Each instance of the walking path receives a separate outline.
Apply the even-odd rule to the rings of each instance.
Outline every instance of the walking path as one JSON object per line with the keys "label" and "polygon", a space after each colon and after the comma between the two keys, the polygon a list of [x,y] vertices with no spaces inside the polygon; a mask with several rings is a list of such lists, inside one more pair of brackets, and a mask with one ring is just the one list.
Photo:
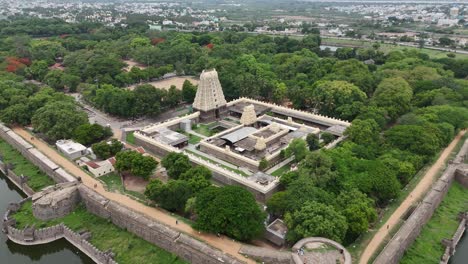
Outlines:
{"label": "walking path", "polygon": [[[76,177],[80,177],[83,184],[94,190],[106,198],[119,203],[175,229],[176,230],[186,233],[205,242],[213,247],[231,255],[240,260],[249,263],[255,263],[255,262],[238,253],[242,245],[241,243],[234,241],[229,238],[224,236],[218,237],[215,235],[204,233],[200,233],[192,228],[191,226],[181,221],[176,224],[176,218],[156,208],[147,206],[125,195],[106,191],[101,182],[84,172],[74,163],[65,158],[58,153],[51,147],[41,140],[37,139],[31,141],[31,136],[27,131],[22,128],[13,128],[13,131],[19,135],[60,166]],[[93,188],[96,184],[97,188]]]}
{"label": "walking path", "polygon": [[397,225],[402,217],[412,205],[416,203],[428,191],[440,170],[445,166],[445,162],[467,130],[463,130],[457,135],[447,148],[446,147],[437,160],[425,174],[413,190],[400,205],[390,217],[385,224],[382,225],[365,249],[362,254],[359,263],[362,264],[366,264],[382,243],[391,230]]}

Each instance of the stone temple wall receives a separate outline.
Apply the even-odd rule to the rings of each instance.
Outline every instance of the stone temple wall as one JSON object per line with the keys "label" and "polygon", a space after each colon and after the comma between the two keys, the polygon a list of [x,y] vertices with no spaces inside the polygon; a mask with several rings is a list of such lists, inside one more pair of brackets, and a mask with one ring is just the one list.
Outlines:
{"label": "stone temple wall", "polygon": [[378,256],[374,262],[374,264],[395,264],[399,262],[404,253],[411,245],[420,233],[422,228],[430,219],[450,188],[458,170],[464,167],[463,161],[468,151],[468,140],[466,140],[460,151],[454,161],[450,163],[442,175],[433,185],[422,201]]}
{"label": "stone temple wall", "polygon": [[32,206],[32,211],[35,218],[43,220],[48,220],[63,217],[67,215],[73,211],[80,202],[80,195],[78,190],[77,183],[63,183],[52,186],[50,186],[37,193],[32,196],[33,205]]}

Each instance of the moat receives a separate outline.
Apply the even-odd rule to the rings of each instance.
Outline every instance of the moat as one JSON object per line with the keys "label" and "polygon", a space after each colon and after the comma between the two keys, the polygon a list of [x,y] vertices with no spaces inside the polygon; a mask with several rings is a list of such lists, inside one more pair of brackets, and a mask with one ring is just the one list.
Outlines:
{"label": "moat", "polygon": [[[8,241],[4,233],[0,232],[0,263],[19,264],[33,263],[44,264],[60,264],[64,263],[71,264],[77,264],[81,263],[90,264],[94,263],[91,259],[77,249],[65,240],[60,240],[46,245],[32,246],[22,246]],[[4,175],[0,173],[0,210],[2,217],[10,202],[17,201],[24,197],[21,193]]]}

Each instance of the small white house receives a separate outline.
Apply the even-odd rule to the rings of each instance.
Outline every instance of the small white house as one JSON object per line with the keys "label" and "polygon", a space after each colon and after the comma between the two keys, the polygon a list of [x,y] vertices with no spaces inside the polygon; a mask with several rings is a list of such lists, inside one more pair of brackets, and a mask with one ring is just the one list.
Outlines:
{"label": "small white house", "polygon": [[58,140],[56,143],[56,148],[68,158],[72,160],[78,159],[79,158],[88,154],[87,149],[85,146],[72,140]]}
{"label": "small white house", "polygon": [[115,158],[113,157],[106,160],[97,162],[90,161],[85,163],[88,169],[88,171],[92,173],[95,177],[99,177],[115,171],[114,165],[115,163]]}

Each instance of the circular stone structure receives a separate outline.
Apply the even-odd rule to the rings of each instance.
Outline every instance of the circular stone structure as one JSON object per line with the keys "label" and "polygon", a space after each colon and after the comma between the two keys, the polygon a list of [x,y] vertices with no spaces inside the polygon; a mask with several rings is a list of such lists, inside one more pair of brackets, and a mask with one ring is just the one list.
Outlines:
{"label": "circular stone structure", "polygon": [[[352,259],[350,253],[340,244],[335,241],[326,238],[318,237],[308,237],[310,238],[305,238],[297,242],[292,248],[292,257],[295,264],[312,263],[306,260],[319,258],[320,260],[316,263],[336,263],[337,258],[342,264],[352,264]],[[330,250],[330,254],[324,254],[324,252],[320,252],[319,254],[315,254],[309,249],[317,248],[316,245],[327,245],[337,250]]]}

